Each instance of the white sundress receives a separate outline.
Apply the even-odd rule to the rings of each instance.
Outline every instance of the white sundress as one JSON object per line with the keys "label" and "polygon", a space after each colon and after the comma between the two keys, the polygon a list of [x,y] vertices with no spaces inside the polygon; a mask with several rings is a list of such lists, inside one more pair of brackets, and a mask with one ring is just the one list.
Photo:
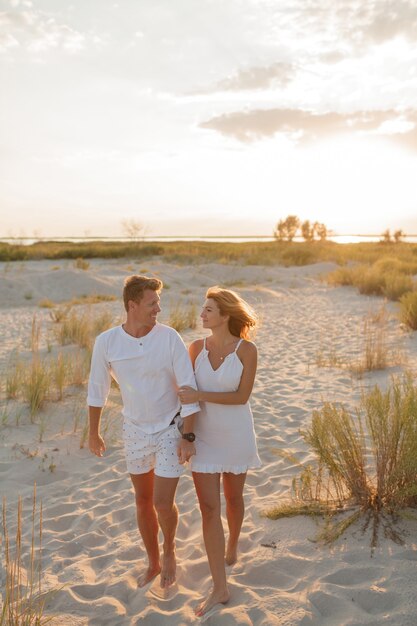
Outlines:
{"label": "white sundress", "polygon": [[[229,405],[204,402],[200,402],[201,409],[196,419],[194,429],[196,436],[195,444],[196,448],[196,455],[191,458],[191,468],[193,472],[212,473],[230,472],[236,474],[244,473],[250,468],[260,467],[261,463],[258,455],[252,414],[249,402],[243,405]],[[237,391],[243,370],[243,365],[236,353],[242,341],[242,338],[237,345],[235,351],[226,356],[220,366],[214,371],[209,360],[205,339],[203,348],[196,358],[195,365],[195,374],[198,390],[209,392],[230,392]]]}

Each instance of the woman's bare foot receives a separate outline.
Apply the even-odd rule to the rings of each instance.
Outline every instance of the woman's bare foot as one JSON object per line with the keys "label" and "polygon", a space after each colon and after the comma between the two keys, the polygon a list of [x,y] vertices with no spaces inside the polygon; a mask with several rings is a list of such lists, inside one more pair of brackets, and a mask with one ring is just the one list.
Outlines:
{"label": "woman's bare foot", "polygon": [[162,564],[160,586],[165,589],[172,585],[176,579],[176,562],[175,551],[171,551],[164,554],[162,558]]}
{"label": "woman's bare foot", "polygon": [[237,545],[233,546],[232,546],[228,544],[225,556],[225,563],[230,566],[237,562]]}
{"label": "woman's bare foot", "polygon": [[197,617],[201,617],[207,613],[211,609],[218,604],[226,604],[230,597],[230,595],[227,589],[222,591],[217,591],[217,592],[213,590],[206,600],[202,601],[195,609],[195,614]]}
{"label": "woman's bare foot", "polygon": [[141,588],[148,584],[151,581],[160,573],[161,569],[160,565],[159,564],[155,566],[154,567],[150,566],[139,576],[137,583],[138,587]]}

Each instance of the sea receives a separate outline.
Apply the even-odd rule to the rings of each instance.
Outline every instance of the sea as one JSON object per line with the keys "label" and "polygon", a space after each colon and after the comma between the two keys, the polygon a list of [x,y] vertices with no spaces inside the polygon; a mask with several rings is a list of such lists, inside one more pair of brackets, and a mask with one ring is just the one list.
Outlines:
{"label": "sea", "polygon": [[[0,243],[4,243],[24,245],[31,245],[38,242],[48,242],[52,241],[59,242],[85,243],[95,241],[112,242],[129,242],[136,241],[152,243],[152,242],[195,241],[218,242],[244,243],[247,242],[269,242],[274,241],[274,237],[268,236],[146,236],[132,239],[131,237],[94,237],[90,236],[78,237],[51,237],[0,237]],[[327,240],[342,244],[366,242],[377,242],[382,240],[381,235],[368,235],[345,234],[341,235],[330,235]],[[410,243],[417,243],[417,235],[406,235],[400,240]],[[295,237],[294,241],[304,242],[303,237]]]}

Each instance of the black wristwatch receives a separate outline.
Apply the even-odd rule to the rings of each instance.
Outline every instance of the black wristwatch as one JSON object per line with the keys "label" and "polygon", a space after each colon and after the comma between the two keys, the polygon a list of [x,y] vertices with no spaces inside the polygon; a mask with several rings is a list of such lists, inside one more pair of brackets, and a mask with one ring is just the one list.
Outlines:
{"label": "black wristwatch", "polygon": [[195,440],[195,434],[192,432],[188,432],[190,433],[184,433],[182,434],[182,438],[190,442],[194,442]]}

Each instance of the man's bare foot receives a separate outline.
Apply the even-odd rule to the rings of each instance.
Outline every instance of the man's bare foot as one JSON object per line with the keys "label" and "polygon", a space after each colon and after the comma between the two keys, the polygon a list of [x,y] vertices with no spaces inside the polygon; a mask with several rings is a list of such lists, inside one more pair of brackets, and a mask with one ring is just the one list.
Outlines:
{"label": "man's bare foot", "polygon": [[139,577],[137,583],[137,584],[139,588],[143,587],[149,583],[151,581],[160,573],[161,569],[160,565],[158,565],[154,567],[149,566]]}
{"label": "man's bare foot", "polygon": [[172,585],[176,579],[176,562],[175,551],[173,550],[163,554],[162,560],[162,564],[160,586],[165,589]]}
{"label": "man's bare foot", "polygon": [[237,546],[232,546],[228,545],[227,548],[225,556],[225,563],[230,566],[237,562]]}
{"label": "man's bare foot", "polygon": [[225,590],[217,592],[213,590],[206,600],[202,601],[196,608],[194,612],[197,617],[201,617],[209,611],[218,604],[226,604],[231,596],[226,588]]}

